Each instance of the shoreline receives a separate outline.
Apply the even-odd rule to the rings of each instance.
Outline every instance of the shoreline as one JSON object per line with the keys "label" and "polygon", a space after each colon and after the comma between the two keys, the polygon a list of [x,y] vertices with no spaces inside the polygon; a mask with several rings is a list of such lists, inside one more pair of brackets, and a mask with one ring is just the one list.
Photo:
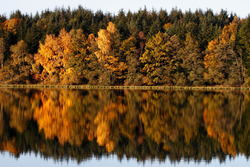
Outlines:
{"label": "shoreline", "polygon": [[0,88],[56,88],[75,89],[122,89],[141,90],[248,90],[249,92],[250,88],[250,87],[233,87],[213,86],[199,86],[195,87],[187,86],[107,86],[87,85],[48,85],[30,84],[0,84]]}

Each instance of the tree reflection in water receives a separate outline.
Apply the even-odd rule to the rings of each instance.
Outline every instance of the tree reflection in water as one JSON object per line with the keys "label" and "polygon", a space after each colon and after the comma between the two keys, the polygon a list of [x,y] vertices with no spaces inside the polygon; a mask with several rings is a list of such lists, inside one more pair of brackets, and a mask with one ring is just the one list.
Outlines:
{"label": "tree reflection in water", "polygon": [[135,158],[140,161],[144,161],[147,159],[157,159],[164,162],[167,156],[172,161],[180,161],[181,159],[199,161],[204,160],[209,163],[212,158],[216,157],[223,161],[227,155],[234,157],[238,154],[244,154],[248,159],[250,150],[249,134],[250,130],[250,92],[232,91],[175,91],[171,90],[157,91],[113,90],[79,90],[57,89],[0,89],[0,147],[1,151],[8,151],[17,157],[22,153],[31,152],[39,153],[46,157],[52,157],[56,160],[73,158],[80,162],[90,158],[94,155],[95,157],[99,157],[110,154],[115,154],[121,159],[125,156],[129,158]]}

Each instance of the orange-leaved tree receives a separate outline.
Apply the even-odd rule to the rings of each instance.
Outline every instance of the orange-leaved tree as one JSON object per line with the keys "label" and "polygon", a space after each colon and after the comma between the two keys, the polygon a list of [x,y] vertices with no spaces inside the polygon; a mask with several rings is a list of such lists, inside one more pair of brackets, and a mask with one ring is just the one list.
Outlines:
{"label": "orange-leaved tree", "polygon": [[242,63],[242,58],[237,54],[235,46],[236,44],[236,34],[238,30],[238,20],[236,16],[234,20],[234,21],[228,25],[223,28],[222,33],[218,39],[213,40],[208,44],[207,53],[205,57],[204,58],[204,63],[206,71],[204,76],[206,81],[210,84],[229,85],[234,85],[232,86],[240,85],[243,83],[242,74],[243,73],[242,68],[243,64]]}
{"label": "orange-leaved tree", "polygon": [[44,44],[40,43],[40,47],[37,54],[34,57],[38,65],[39,63],[43,68],[43,70],[41,76],[41,80],[45,81],[45,83],[60,83],[63,79],[63,75],[66,71],[67,64],[69,56],[72,54],[73,50],[72,40],[69,34],[69,32],[68,34],[64,28],[60,32],[58,37],[55,37],[55,35],[47,35]]}

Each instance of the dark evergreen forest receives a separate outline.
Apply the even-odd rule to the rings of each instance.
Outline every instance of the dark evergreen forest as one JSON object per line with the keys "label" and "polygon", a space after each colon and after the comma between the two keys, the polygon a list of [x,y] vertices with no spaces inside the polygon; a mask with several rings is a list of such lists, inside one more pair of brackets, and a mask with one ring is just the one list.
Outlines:
{"label": "dark evergreen forest", "polygon": [[167,85],[190,86],[250,86],[250,17],[240,18],[223,10],[218,14],[209,9],[205,11],[198,10],[194,12],[175,9],[169,12],[163,10],[157,11],[144,9],[134,12],[120,10],[116,15],[100,11],[94,12],[79,6],[77,10],[59,8],[52,11],[46,10],[35,15],[24,14],[19,11],[13,12],[10,16],[0,15],[0,83],[5,84],[78,84],[101,85]]}

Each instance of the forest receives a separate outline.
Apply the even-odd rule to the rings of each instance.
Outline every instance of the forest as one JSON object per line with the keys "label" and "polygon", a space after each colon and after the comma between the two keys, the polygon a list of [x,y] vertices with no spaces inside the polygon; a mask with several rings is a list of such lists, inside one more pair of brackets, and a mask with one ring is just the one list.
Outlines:
{"label": "forest", "polygon": [[10,16],[0,15],[0,84],[28,84],[93,85],[115,85],[152,86],[157,85],[176,86],[250,86],[250,17],[240,18],[223,10],[216,14],[210,9],[204,11],[200,10],[184,12],[176,8],[169,12],[163,9],[159,11],[143,9],[135,12],[120,10],[117,14],[105,13],[101,11],[94,12],[80,6],[76,9],[64,8],[58,8],[52,11],[46,10],[34,15],[23,14],[18,10],[10,14]]}
{"label": "forest", "polygon": [[52,158],[57,161],[74,159],[80,162],[88,160],[94,157],[99,158],[108,155],[116,155],[120,160],[134,158],[138,161],[155,160],[164,161],[168,159],[172,162],[191,161],[199,162],[204,161],[208,163],[215,159],[222,161],[229,157],[243,156],[248,160],[250,153],[250,120],[250,91],[175,91],[171,90],[157,91],[113,90],[78,90],[56,89],[0,89],[0,153],[8,152],[17,157],[26,153],[35,153],[45,158]]}

